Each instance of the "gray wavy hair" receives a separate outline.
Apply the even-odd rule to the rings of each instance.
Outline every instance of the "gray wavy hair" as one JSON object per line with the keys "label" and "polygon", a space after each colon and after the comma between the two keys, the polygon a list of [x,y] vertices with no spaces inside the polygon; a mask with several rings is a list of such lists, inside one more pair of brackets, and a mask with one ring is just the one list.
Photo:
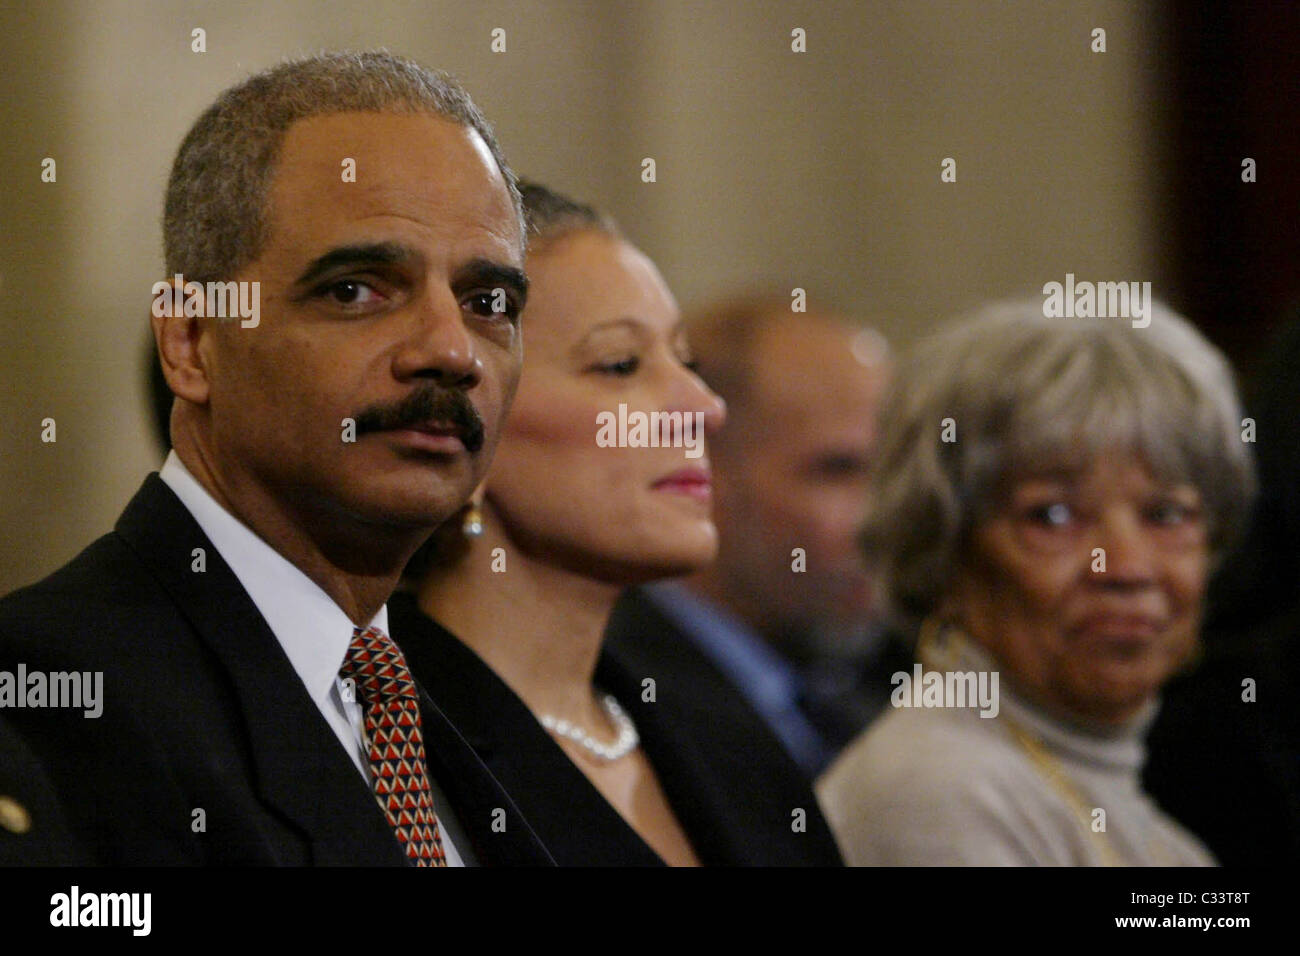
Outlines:
{"label": "gray wavy hair", "polygon": [[483,139],[505,180],[524,235],[522,205],[515,177],[505,161],[490,125],[466,92],[450,75],[425,68],[412,61],[381,50],[361,52],[332,52],[287,62],[252,76],[223,92],[193,125],[179,148],[168,182],[163,220],[164,252],[168,274],[180,273],[197,281],[227,280],[259,255],[267,235],[267,195],[278,155],[288,129],[297,121],[318,115],[362,111],[436,115],[475,130]]}
{"label": "gray wavy hair", "polygon": [[[1242,414],[1230,368],[1223,355],[1185,320],[1160,303],[1153,303],[1150,326],[1136,329],[1125,319],[1045,318],[1041,298],[994,304],[952,324],[914,349],[898,375],[885,405],[870,510],[860,539],[875,570],[883,602],[897,617],[915,622],[937,609],[953,578],[966,534],[991,511],[1001,483],[1013,476],[1041,472],[1045,464],[1080,468],[1103,450],[1120,449],[1135,452],[1161,480],[1193,484],[1205,501],[1212,556],[1219,558],[1244,526],[1255,491],[1254,461],[1242,436]],[[947,418],[957,440],[942,440]]]}

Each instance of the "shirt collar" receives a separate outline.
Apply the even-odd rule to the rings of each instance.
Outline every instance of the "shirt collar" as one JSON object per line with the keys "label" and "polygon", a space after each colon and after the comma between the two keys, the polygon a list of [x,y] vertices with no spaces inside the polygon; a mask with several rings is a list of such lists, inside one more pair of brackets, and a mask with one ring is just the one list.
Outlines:
{"label": "shirt collar", "polygon": [[[186,468],[173,449],[160,470],[160,477],[176,494],[236,576],[272,630],[302,682],[319,706],[327,700],[345,658],[355,627],[343,610],[310,578],[221,506]],[[369,625],[388,633],[387,606],[382,606]]]}

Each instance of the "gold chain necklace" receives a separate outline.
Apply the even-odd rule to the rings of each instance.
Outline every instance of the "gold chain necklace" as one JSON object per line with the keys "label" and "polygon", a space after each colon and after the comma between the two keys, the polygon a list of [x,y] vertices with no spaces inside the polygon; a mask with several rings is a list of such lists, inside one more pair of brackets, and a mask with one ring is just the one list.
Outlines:
{"label": "gold chain necklace", "polygon": [[999,717],[1003,720],[1010,733],[1041,774],[1065,801],[1084,831],[1091,838],[1104,866],[1124,866],[1106,831],[1093,830],[1091,812],[1082,796],[1069,778],[1060,761],[1047,750],[1041,741],[1002,712]]}

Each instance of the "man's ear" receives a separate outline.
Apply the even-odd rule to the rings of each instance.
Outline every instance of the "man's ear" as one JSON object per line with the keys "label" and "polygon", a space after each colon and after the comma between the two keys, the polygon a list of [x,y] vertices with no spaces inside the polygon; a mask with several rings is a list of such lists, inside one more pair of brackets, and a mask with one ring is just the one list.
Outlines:
{"label": "man's ear", "polygon": [[169,387],[175,395],[195,404],[207,404],[210,385],[207,366],[200,346],[205,331],[202,319],[198,316],[184,314],[184,309],[175,307],[175,302],[183,302],[183,290],[176,287],[173,281],[163,292],[161,282],[155,288],[156,292],[151,315],[151,323],[163,373]]}

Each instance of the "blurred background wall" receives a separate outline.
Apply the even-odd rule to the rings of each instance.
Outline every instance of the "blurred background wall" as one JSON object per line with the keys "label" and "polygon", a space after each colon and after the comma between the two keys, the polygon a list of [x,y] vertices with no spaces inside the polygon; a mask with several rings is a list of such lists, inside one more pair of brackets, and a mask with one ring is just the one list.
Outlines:
{"label": "blurred background wall", "polygon": [[[1186,308],[1170,257],[1195,205],[1174,195],[1164,171],[1197,125],[1175,126],[1179,4],[952,0],[744,2],[475,2],[190,2],[0,3],[0,56],[5,135],[0,140],[0,315],[7,347],[0,351],[0,594],[45,574],[106,530],[159,456],[149,433],[142,369],[151,284],[162,274],[160,219],[164,179],[188,125],[222,88],[283,58],[327,48],[387,47],[459,76],[495,125],[516,170],[606,206],[658,263],[683,305],[748,286],[807,290],[810,301],[837,305],[906,343],[952,313],[991,297],[1036,290],[1052,279],[1156,280],[1155,293]],[[57,183],[40,181],[44,157],[57,160]],[[955,158],[957,182],[941,183],[941,161]],[[641,182],[644,157],[655,158],[658,182]],[[40,441],[44,418],[57,421],[57,443]],[[492,29],[505,29],[506,53],[491,52]],[[206,53],[190,50],[194,28],[206,31]],[[794,29],[805,30],[807,53],[791,52]],[[1105,29],[1106,53],[1092,53],[1094,28]]]}

